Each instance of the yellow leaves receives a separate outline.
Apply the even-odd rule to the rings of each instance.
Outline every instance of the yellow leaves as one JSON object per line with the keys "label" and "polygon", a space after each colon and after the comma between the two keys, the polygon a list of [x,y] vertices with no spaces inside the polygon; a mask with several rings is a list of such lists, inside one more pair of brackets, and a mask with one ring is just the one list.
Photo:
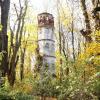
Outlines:
{"label": "yellow leaves", "polygon": [[35,51],[37,47],[37,45],[36,41],[31,42],[33,41],[27,43],[27,51],[33,53],[31,54],[35,54]]}
{"label": "yellow leaves", "polygon": [[92,54],[93,55],[98,55],[96,54],[100,53],[100,43],[95,42],[91,42],[93,43],[90,43],[86,49],[86,54],[88,54],[88,56]]}
{"label": "yellow leaves", "polygon": [[56,58],[56,75],[58,79],[60,76],[60,64],[61,66],[60,62],[60,58],[62,58],[61,54],[60,54],[59,50],[56,50],[55,54]]}
{"label": "yellow leaves", "polygon": [[35,24],[26,24],[24,28],[24,30],[25,30],[27,34],[31,35],[35,34],[33,35],[37,35],[37,25]]}
{"label": "yellow leaves", "polygon": [[19,91],[23,93],[31,93],[32,91],[32,85],[27,83],[21,82],[16,81],[16,82],[12,90],[13,91],[14,90]]}
{"label": "yellow leaves", "polygon": [[91,33],[90,37],[91,36],[94,40],[95,39],[96,42],[100,43],[100,30],[96,30],[95,32]]}
{"label": "yellow leaves", "polygon": [[62,24],[65,26],[66,26],[72,21],[72,17],[71,16],[68,8],[66,7],[62,7],[59,9],[60,15],[61,16],[59,16]]}
{"label": "yellow leaves", "polygon": [[100,43],[94,42],[87,44],[86,48],[84,53],[80,54],[79,58],[82,59],[90,58],[91,56],[95,56],[100,53]]}
{"label": "yellow leaves", "polygon": [[98,31],[96,31],[95,34],[95,40],[100,43],[100,30]]}
{"label": "yellow leaves", "polygon": [[[27,51],[28,52],[30,52],[34,54],[35,52],[36,47],[37,49],[37,37],[38,39],[37,33],[38,29],[37,31],[37,25],[35,24],[26,24],[25,27],[26,32],[25,35],[24,39],[22,39],[22,47],[25,47],[26,45]],[[27,41],[27,45],[26,43]],[[23,42],[23,40],[24,40],[24,41]]]}
{"label": "yellow leaves", "polygon": [[23,87],[22,89],[24,90],[21,90],[27,93],[33,92],[32,91],[32,86],[29,84],[23,84],[22,88]]}
{"label": "yellow leaves", "polygon": [[[87,80],[88,78],[88,77],[94,75],[98,70],[96,69],[100,68],[100,43],[95,41],[95,42],[90,43],[86,44],[85,52],[83,52],[83,53],[79,55],[78,62],[77,61],[78,64],[77,65],[82,67],[83,66],[87,75]],[[97,33],[96,33],[97,35],[99,34]]]}
{"label": "yellow leaves", "polygon": [[0,23],[0,32],[2,29],[2,25]]}
{"label": "yellow leaves", "polygon": [[55,53],[56,57],[56,66],[59,66],[60,65],[60,61],[61,55],[59,52],[59,51],[58,49]]}
{"label": "yellow leaves", "polygon": [[100,55],[98,56],[96,56],[93,60],[92,62],[95,63],[93,64],[100,67]]}
{"label": "yellow leaves", "polygon": [[96,30],[95,35],[96,36],[100,36],[100,30]]}
{"label": "yellow leaves", "polygon": [[59,58],[61,56],[59,52],[59,51],[58,49],[55,53],[56,57]]}
{"label": "yellow leaves", "polygon": [[62,24],[65,26],[66,26],[71,22],[71,18],[67,18],[63,16],[62,15],[61,20]]}

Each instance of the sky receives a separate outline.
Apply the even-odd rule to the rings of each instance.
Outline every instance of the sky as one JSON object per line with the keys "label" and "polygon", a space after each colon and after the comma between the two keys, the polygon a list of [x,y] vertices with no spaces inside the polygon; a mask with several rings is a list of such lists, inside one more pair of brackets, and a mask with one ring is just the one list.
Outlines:
{"label": "sky", "polygon": [[[53,13],[55,9],[55,4],[56,0],[29,0],[30,4],[30,5],[34,10],[36,13],[46,12],[46,11],[50,13]],[[13,6],[13,3],[18,4],[19,0],[11,0],[11,6]],[[23,2],[25,0],[20,0]]]}
{"label": "sky", "polygon": [[[53,15],[56,21],[57,17],[56,14],[57,16],[57,11],[56,4],[57,0],[28,0],[29,2],[29,6],[31,10],[27,13],[29,13],[29,16],[35,17],[36,20],[38,14],[40,13],[47,12],[53,14]],[[13,21],[15,18],[15,16],[16,12],[15,14],[14,4],[17,4],[15,5],[19,6],[19,0],[11,0],[11,5],[10,10],[11,8],[10,12],[10,16],[12,16],[11,20]],[[22,4],[24,0],[21,0]],[[18,6],[17,8],[18,10]]]}
{"label": "sky", "polygon": [[34,7],[36,9],[38,13],[44,12],[48,11],[46,12],[51,12],[51,14],[53,9],[51,8],[54,8],[54,1],[56,0],[32,0],[33,9]]}
{"label": "sky", "polygon": [[[68,7],[70,10],[73,4],[73,0],[27,0],[29,1],[29,6],[31,9],[28,13],[29,17],[32,16],[30,17],[36,20],[34,20],[36,23],[37,20],[36,19],[38,14],[43,12],[47,12],[53,14],[53,16],[56,24],[57,22],[58,24],[57,19],[58,21],[57,12],[58,14],[57,9],[57,2],[60,1],[60,6],[63,7],[63,8],[67,13],[66,16],[69,16],[69,13],[68,12],[72,12],[68,10]],[[80,29],[85,26],[83,25],[85,24],[80,23],[80,19],[81,17],[83,20],[82,11],[80,14],[79,11],[80,9],[77,7],[79,6],[78,3],[74,4],[78,6],[75,6],[74,13],[75,18],[76,20],[75,24],[77,24],[76,27],[78,25]],[[14,3],[15,4],[19,6],[19,0],[15,0],[11,0],[11,8],[10,12],[12,17],[11,19],[12,21],[16,18],[14,16],[16,15],[14,7]],[[20,0],[23,4],[23,2],[25,0]],[[75,10],[78,9],[79,9],[79,10]],[[86,0],[88,1],[90,0]],[[67,3],[65,2],[67,1]],[[78,21],[79,23],[77,23]],[[66,9],[67,8],[67,11]],[[81,26],[83,27],[80,27]]]}

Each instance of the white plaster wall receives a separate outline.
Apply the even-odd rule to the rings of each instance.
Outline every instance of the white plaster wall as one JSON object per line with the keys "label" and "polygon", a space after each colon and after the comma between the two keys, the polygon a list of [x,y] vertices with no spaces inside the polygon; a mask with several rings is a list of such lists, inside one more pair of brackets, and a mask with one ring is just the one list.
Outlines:
{"label": "white plaster wall", "polygon": [[43,46],[44,45],[43,41],[38,41],[39,49],[39,51],[42,55],[44,51]]}
{"label": "white plaster wall", "polygon": [[49,57],[45,56],[44,58],[44,62],[46,62],[50,64],[53,63],[55,63],[55,59],[57,58],[53,57]]}
{"label": "white plaster wall", "polygon": [[45,39],[49,39],[54,40],[54,33],[53,28],[46,28],[42,27],[44,28],[39,29],[38,36],[38,40]]}
{"label": "white plaster wall", "polygon": [[45,34],[43,30],[45,29],[43,28],[42,28],[38,30],[38,40],[43,39],[44,39],[44,34]]}
{"label": "white plaster wall", "polygon": [[55,54],[55,46],[53,41],[38,41],[40,53],[52,56],[56,55]]}
{"label": "white plaster wall", "polygon": [[[47,55],[49,56],[44,56],[43,59],[44,65],[46,62],[49,66],[49,70],[47,70],[51,73],[55,73],[55,62],[56,58],[52,56],[55,56],[55,47],[54,36],[54,32],[53,28],[49,28],[43,27],[40,29],[39,28],[38,38],[39,42],[38,40],[40,54]],[[43,40],[43,39],[47,39],[48,40]]]}

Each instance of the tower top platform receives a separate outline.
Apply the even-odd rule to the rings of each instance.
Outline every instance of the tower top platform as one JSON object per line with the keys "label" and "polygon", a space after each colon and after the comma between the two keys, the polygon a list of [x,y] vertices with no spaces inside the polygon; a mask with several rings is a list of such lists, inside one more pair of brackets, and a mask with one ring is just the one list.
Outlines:
{"label": "tower top platform", "polygon": [[37,19],[38,17],[38,27],[54,27],[54,18],[52,14],[45,12],[38,14]]}

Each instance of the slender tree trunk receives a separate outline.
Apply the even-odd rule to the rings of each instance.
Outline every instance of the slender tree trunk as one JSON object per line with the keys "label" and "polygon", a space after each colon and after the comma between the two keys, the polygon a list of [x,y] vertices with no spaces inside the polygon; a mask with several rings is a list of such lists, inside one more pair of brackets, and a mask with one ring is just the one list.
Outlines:
{"label": "slender tree trunk", "polygon": [[20,80],[22,81],[24,77],[24,66],[25,56],[27,43],[29,36],[25,42],[25,36],[26,30],[24,33],[24,39],[25,45],[22,49],[21,47],[21,55],[20,60],[21,58],[20,71]]}
{"label": "slender tree trunk", "polygon": [[[73,56],[73,60],[75,61],[75,52],[74,39],[74,27],[73,18],[72,19],[72,25],[71,29],[73,30],[71,30],[72,36],[72,44],[73,54],[72,52]],[[73,15],[71,16],[73,17]]]}
{"label": "slender tree trunk", "polygon": [[78,41],[78,51],[77,56],[78,54],[78,57],[81,52],[81,39],[79,38],[81,38],[79,34]]}
{"label": "slender tree trunk", "polygon": [[[58,19],[58,28],[59,40],[59,51],[61,57],[62,54],[62,41],[61,28],[60,15],[59,9],[59,5],[58,5],[60,1],[57,1],[57,7]],[[60,83],[62,80],[62,76],[63,72],[62,65],[62,58],[60,57]]]}
{"label": "slender tree trunk", "polygon": [[23,50],[21,50],[21,58],[20,71],[20,76],[21,82],[23,80],[24,76],[24,64],[25,54],[26,48],[23,48]]}
{"label": "slender tree trunk", "polygon": [[67,56],[66,52],[67,51],[65,45],[66,47],[65,40],[65,36],[63,32],[62,37],[62,53],[63,53],[67,63],[68,58],[68,54]]}

